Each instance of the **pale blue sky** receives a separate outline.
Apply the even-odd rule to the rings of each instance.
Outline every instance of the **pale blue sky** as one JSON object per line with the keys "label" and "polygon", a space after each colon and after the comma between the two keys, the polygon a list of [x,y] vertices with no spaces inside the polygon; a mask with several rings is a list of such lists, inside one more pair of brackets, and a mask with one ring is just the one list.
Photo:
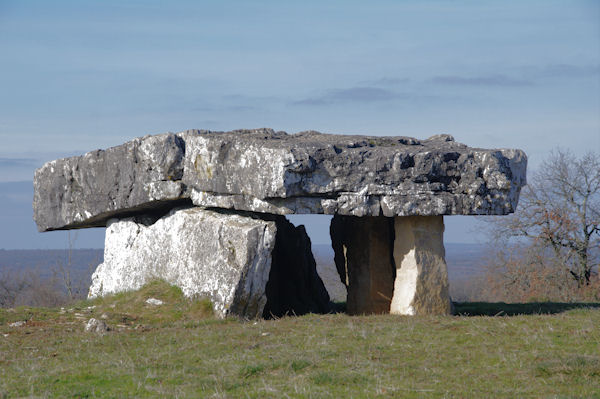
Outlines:
{"label": "pale blue sky", "polygon": [[[560,146],[581,154],[588,150],[600,151],[600,1],[228,1],[0,1],[0,248],[65,247],[64,233],[36,234],[31,221],[27,185],[14,185],[6,182],[31,181],[34,168],[52,159],[119,144],[136,136],[195,128],[222,129],[269,127],[290,132],[311,129],[334,133],[355,133],[425,137],[443,132],[453,134],[457,140],[478,147],[517,147],[526,151],[534,168],[552,148]],[[447,218],[447,242],[467,242],[475,239],[469,231],[471,217]],[[101,232],[80,235],[78,246],[102,246]]]}

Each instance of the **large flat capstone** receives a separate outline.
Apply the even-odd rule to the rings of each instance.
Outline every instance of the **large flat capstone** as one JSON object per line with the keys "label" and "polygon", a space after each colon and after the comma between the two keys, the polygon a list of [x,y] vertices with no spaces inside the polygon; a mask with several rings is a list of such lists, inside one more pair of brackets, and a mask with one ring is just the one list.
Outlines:
{"label": "large flat capstone", "polygon": [[451,136],[439,135],[423,140],[407,137],[389,137],[334,135],[309,131],[292,135],[267,129],[225,132],[191,131],[143,137],[113,148],[91,152],[81,156],[51,161],[35,172],[34,217],[40,231],[100,226],[105,226],[110,219],[152,213],[160,216],[175,206],[183,204],[275,214],[314,213],[362,216],[388,216],[482,214],[506,214],[514,211],[521,187],[525,184],[526,156],[522,151],[511,149],[477,149],[455,142]]}

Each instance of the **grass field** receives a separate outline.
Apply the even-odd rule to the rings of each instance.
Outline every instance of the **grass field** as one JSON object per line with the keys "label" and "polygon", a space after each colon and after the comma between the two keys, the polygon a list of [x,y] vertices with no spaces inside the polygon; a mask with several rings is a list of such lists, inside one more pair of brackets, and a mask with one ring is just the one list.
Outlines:
{"label": "grass field", "polygon": [[[551,305],[457,304],[456,311],[463,314],[495,314],[499,316],[460,316],[428,317],[311,315],[267,321],[216,320],[212,317],[209,302],[184,300],[179,290],[157,282],[139,291],[82,303],[67,309],[20,308],[0,310],[0,397],[162,397],[269,398],[296,397],[321,398],[438,397],[561,397],[600,397],[600,309],[577,305]],[[104,315],[111,330],[103,335],[83,332],[88,318]],[[163,306],[147,305],[144,300],[150,297],[164,300]],[[9,326],[15,321],[27,321],[22,327]]]}

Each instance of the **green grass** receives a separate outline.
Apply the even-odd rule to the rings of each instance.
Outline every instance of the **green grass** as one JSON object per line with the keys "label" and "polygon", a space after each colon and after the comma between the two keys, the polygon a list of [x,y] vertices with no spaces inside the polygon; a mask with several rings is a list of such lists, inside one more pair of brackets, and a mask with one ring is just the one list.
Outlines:
{"label": "green grass", "polygon": [[600,304],[596,303],[567,303],[545,302],[515,303],[506,303],[500,302],[496,303],[476,302],[468,303],[455,303],[454,313],[458,315],[471,316],[510,316],[521,315],[544,314],[554,314],[563,312],[569,310],[577,309],[596,308],[600,309]]}
{"label": "green grass", "polygon": [[[579,307],[539,313],[522,304],[520,313],[535,313],[508,317],[470,316],[428,317],[317,315],[245,322],[234,319],[220,320],[213,319],[208,302],[185,300],[178,289],[156,282],[140,291],[81,303],[65,310],[24,308],[0,310],[0,397],[168,397],[263,398],[298,397],[302,398],[469,397],[600,397],[600,309]],[[103,315],[112,330],[102,336],[83,332],[85,320]],[[495,304],[457,304],[457,313],[482,312]],[[166,304],[159,306],[145,305],[147,297],[161,298]],[[9,327],[9,322],[28,320],[24,327]],[[518,307],[505,312],[518,311]]]}

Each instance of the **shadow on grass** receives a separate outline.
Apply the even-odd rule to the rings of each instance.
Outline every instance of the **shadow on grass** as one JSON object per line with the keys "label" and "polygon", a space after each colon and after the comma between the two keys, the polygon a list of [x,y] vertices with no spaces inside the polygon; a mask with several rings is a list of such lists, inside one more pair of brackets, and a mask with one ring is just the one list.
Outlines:
{"label": "shadow on grass", "polygon": [[496,302],[498,303],[478,302],[464,302],[460,303],[454,303],[454,314],[464,316],[508,316],[523,315],[546,314],[555,314],[574,309],[585,308],[600,308],[600,303],[560,303],[554,302],[510,303]]}
{"label": "shadow on grass", "polygon": [[[526,315],[549,314],[556,314],[575,309],[591,309],[595,308],[600,309],[600,303],[570,303],[548,302],[514,303],[494,302],[453,302],[454,310],[453,314],[459,316],[509,316]],[[337,314],[347,312],[346,302],[330,302],[330,313]]]}
{"label": "shadow on grass", "polygon": [[337,314],[340,313],[346,313],[347,309],[346,302],[335,302],[331,301],[329,304],[330,309],[329,313]]}

